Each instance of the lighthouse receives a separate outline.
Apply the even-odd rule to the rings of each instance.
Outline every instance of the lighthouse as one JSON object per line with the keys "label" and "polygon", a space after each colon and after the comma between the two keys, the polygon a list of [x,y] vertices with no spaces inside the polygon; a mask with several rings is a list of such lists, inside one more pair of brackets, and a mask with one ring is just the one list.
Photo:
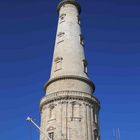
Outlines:
{"label": "lighthouse", "polygon": [[40,140],[100,140],[100,136],[98,116],[100,107],[100,103],[97,98],[93,95],[95,88],[94,83],[89,79],[88,72],[88,63],[85,56],[84,49],[84,40],[80,25],[80,18],[81,8],[79,3],[75,0],[61,0],[57,7],[57,11],[59,16],[56,35],[54,51],[51,70],[50,78],[46,83],[44,87],[45,92],[45,96],[41,100],[40,104],[41,120],[40,128],[45,133],[40,133]]}

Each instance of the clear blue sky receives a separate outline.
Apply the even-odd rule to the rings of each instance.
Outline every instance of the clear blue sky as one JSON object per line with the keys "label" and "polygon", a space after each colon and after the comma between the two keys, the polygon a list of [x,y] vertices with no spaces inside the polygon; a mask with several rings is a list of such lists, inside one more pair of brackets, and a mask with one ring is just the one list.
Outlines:
{"label": "clear blue sky", "polygon": [[[89,66],[89,76],[94,82],[96,86],[95,96],[97,96],[101,102],[100,120],[101,136],[101,140],[113,140],[113,128],[119,127],[121,131],[121,140],[140,140],[140,0],[79,0],[82,7],[81,19],[82,25],[82,29],[85,40],[85,50]],[[39,124],[40,120],[39,107],[40,98],[45,95],[43,89],[43,85],[49,78],[52,57],[58,16],[56,12],[56,7],[59,0],[0,0],[0,140],[39,140],[39,132],[31,125],[25,122],[25,118],[30,115],[37,120],[35,121]]]}

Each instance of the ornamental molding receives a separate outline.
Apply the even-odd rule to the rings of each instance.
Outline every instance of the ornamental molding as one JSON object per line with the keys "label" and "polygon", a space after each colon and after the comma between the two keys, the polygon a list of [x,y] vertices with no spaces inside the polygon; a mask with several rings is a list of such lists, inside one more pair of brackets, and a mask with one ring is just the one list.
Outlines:
{"label": "ornamental molding", "polygon": [[64,59],[61,57],[56,57],[54,60],[55,62],[62,61]]}
{"label": "ornamental molding", "polygon": [[58,105],[53,103],[49,105],[48,108],[53,109],[54,108],[56,108],[54,107]]}
{"label": "ornamental molding", "polygon": [[76,6],[79,12],[80,15],[81,11],[81,7],[79,3],[74,0],[63,0],[58,4],[57,9],[58,14],[62,6],[64,6],[66,4],[72,4]]}
{"label": "ornamental molding", "polygon": [[91,86],[91,87],[93,90],[94,93],[95,87],[94,83],[90,80],[86,78],[80,76],[72,75],[63,75],[65,76],[61,76],[54,78],[50,79],[49,81],[45,83],[44,87],[44,91],[46,91],[46,88],[51,84],[54,82],[59,81],[57,80],[62,80],[71,79],[78,80],[82,81],[86,83],[90,86]]}
{"label": "ornamental molding", "polygon": [[51,131],[57,128],[53,127],[55,126],[50,126],[47,130],[47,131]]}
{"label": "ornamental molding", "polygon": [[77,105],[82,106],[80,105],[82,104],[77,101],[72,101],[69,103],[73,105]]}
{"label": "ornamental molding", "polygon": [[61,103],[68,103],[68,101],[70,102],[74,100],[78,101],[76,102],[80,101],[84,101],[84,105],[85,103],[87,104],[96,106],[96,109],[97,107],[99,111],[100,107],[100,103],[99,100],[95,97],[87,93],[82,92],[78,91],[59,91],[61,92],[57,92],[49,94],[48,95],[43,97],[40,102],[40,110],[42,110],[43,106],[47,104],[56,102],[57,101],[61,101]]}

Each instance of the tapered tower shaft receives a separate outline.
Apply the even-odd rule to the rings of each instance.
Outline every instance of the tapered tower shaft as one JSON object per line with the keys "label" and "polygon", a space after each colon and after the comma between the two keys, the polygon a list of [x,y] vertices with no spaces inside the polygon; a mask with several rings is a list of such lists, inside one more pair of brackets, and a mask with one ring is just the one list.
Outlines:
{"label": "tapered tower shaft", "polygon": [[[84,70],[85,58],[83,47],[83,39],[80,26],[80,22],[78,6],[80,7],[74,0],[72,5],[70,1],[62,1],[58,6],[59,17],[56,38],[55,46],[54,55],[52,66],[51,77],[52,78],[65,75],[72,75],[81,76],[87,78],[87,73],[86,69],[84,72]],[[59,66],[59,64],[60,63],[63,65]],[[57,62],[60,61],[62,62]]]}
{"label": "tapered tower shaft", "polygon": [[[81,10],[80,5],[74,0],[63,0],[58,4],[57,9],[59,16],[57,30],[55,44],[54,52],[51,71],[50,80],[46,83],[45,88],[47,94],[53,93],[59,91],[63,91],[68,90],[86,92],[90,94],[92,94],[94,90],[94,84],[88,78],[87,66],[87,62],[85,58],[84,49],[84,43],[83,36],[81,32],[80,23],[80,15],[79,15]],[[59,79],[61,79],[61,82],[60,81]]]}

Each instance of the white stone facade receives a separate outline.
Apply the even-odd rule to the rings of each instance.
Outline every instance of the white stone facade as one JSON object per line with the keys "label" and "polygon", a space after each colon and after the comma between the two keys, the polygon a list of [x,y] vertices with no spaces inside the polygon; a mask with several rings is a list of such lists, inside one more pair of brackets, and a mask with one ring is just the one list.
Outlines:
{"label": "white stone facade", "polygon": [[46,95],[42,98],[40,103],[41,119],[41,129],[44,133],[40,133],[40,140],[48,140],[47,135],[49,136],[51,140],[100,140],[100,136],[98,122],[98,117],[100,106],[99,101],[92,95],[95,88],[93,82],[89,80],[87,72],[87,62],[85,58],[83,45],[83,39],[80,26],[80,20],[79,16],[80,10],[80,5],[74,0],[63,0],[59,3],[58,8],[59,16],[54,53],[53,58],[51,73],[49,81],[45,85],[45,89]]}
{"label": "white stone facade", "polygon": [[[78,22],[79,18],[79,14],[77,8],[76,9],[75,5],[69,4],[65,4],[60,8],[59,15],[58,25],[56,37],[55,47],[53,60],[51,74],[51,78],[53,78],[59,76],[68,75],[72,75],[81,76],[87,78],[87,76],[86,72],[83,71],[84,67],[84,63],[83,65],[85,59],[84,50],[82,44],[83,40],[80,44],[80,36],[82,35],[81,32],[80,26]],[[56,62],[60,63],[61,66],[57,69]]]}

